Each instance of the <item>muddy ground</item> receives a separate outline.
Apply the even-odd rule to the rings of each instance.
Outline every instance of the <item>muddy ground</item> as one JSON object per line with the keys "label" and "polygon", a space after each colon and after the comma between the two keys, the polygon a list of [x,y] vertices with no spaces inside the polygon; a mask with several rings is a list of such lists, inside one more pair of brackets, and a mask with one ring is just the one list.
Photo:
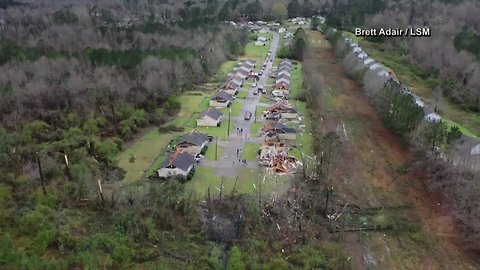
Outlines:
{"label": "muddy ground", "polygon": [[335,189],[336,199],[345,201],[364,209],[372,208],[377,210],[352,218],[359,222],[365,219],[388,219],[395,229],[382,231],[363,231],[338,234],[349,254],[352,269],[479,269],[478,253],[473,252],[475,245],[463,238],[459,224],[450,210],[441,204],[441,197],[428,191],[424,184],[425,176],[421,172],[408,169],[413,159],[407,148],[391,133],[385,129],[357,83],[349,79],[338,62],[330,45],[319,32],[309,32],[310,43],[314,50],[317,71],[327,86],[318,95],[321,100],[323,118],[320,122],[324,132],[334,130],[341,136],[342,144],[336,168],[332,173]]}

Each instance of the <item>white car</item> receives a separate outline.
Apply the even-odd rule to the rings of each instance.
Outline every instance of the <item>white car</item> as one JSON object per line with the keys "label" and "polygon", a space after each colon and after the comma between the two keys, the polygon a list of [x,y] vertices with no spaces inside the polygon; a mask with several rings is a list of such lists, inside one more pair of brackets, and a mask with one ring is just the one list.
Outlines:
{"label": "white car", "polygon": [[252,83],[251,87],[256,87],[257,85],[257,83],[255,82],[253,83]]}

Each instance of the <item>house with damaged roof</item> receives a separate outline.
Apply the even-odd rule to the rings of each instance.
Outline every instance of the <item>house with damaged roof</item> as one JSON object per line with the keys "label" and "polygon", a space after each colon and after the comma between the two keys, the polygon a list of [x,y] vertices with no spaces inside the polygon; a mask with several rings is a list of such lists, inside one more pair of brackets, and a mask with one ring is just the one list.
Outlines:
{"label": "house with damaged roof", "polygon": [[223,118],[223,116],[222,112],[221,112],[215,108],[210,108],[205,111],[201,112],[199,116],[196,121],[197,121],[197,126],[220,126]]}
{"label": "house with damaged roof", "polygon": [[264,133],[265,137],[265,141],[269,142],[273,141],[290,140],[296,140],[296,131],[294,128],[290,128],[284,124],[283,124],[279,122],[269,122],[271,123],[266,123],[262,131]]}
{"label": "house with damaged roof", "polygon": [[167,157],[161,167],[157,171],[158,176],[162,178],[167,178],[178,177],[187,180],[192,177],[196,167],[197,162],[192,154],[185,152],[177,151]]}
{"label": "house with damaged roof", "polygon": [[193,155],[202,154],[207,150],[207,146],[210,140],[207,134],[197,132],[196,130],[193,131],[181,137],[176,145],[176,150],[189,153]]}
{"label": "house with damaged roof", "polygon": [[211,98],[210,102],[210,106],[218,108],[229,107],[233,101],[233,95],[230,94],[223,90],[221,90]]}
{"label": "house with damaged roof", "polygon": [[278,116],[277,119],[279,118],[284,119],[295,119],[299,116],[297,110],[290,106],[284,103],[280,102],[271,106],[265,111],[264,112],[264,116],[266,117],[273,118],[277,118],[271,116]]}

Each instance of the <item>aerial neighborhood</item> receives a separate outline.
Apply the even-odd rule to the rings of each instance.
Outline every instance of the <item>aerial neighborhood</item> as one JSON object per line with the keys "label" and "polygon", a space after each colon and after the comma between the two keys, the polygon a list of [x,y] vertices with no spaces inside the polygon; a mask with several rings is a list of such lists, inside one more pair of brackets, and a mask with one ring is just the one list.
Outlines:
{"label": "aerial neighborhood", "polygon": [[[231,107],[234,102],[244,103],[243,117],[237,119],[237,128],[235,133],[227,138],[230,142],[224,142],[232,145],[232,140],[238,141],[238,137],[242,138],[241,145],[250,140],[244,136],[252,122],[258,122],[263,125],[258,134],[252,134],[252,140],[257,140],[257,135],[260,142],[257,147],[256,162],[259,166],[278,174],[292,174],[301,163],[290,151],[298,147],[298,127],[301,123],[302,115],[289,101],[289,97],[292,90],[292,73],[298,63],[288,59],[280,59],[274,63],[274,52],[270,49],[265,55],[264,63],[259,65],[257,60],[246,58],[238,60],[215,92],[209,99],[208,108],[200,112],[196,120],[196,126],[200,128],[211,128],[217,128],[224,124],[226,117],[223,113],[228,112],[228,130],[230,130]],[[173,143],[175,147],[158,170],[157,176],[163,178],[179,177],[186,180],[190,179],[193,175],[197,166],[203,166],[203,156],[213,136],[202,133],[194,129]],[[267,25],[260,22],[244,25],[255,33],[268,35],[271,30],[278,32],[278,38],[290,34],[286,28],[275,25]],[[270,40],[265,36],[259,36],[254,42],[255,45],[264,46]],[[269,101],[266,107],[257,107],[256,103],[249,105],[252,99]],[[238,101],[236,97],[240,91],[248,91],[244,88],[249,88],[248,95]],[[237,148],[236,153],[237,158],[242,156],[242,148]],[[231,159],[226,152],[222,160]],[[250,120],[254,115],[255,121]],[[246,83],[250,79],[253,83]],[[257,109],[260,114],[256,115]]]}

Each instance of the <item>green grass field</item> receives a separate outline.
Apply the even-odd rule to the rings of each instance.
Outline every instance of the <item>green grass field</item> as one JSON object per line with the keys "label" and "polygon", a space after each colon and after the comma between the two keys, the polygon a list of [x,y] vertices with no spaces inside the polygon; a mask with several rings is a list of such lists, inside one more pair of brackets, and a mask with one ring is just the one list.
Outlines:
{"label": "green grass field", "polygon": [[[140,139],[130,146],[124,151],[119,154],[116,159],[118,166],[126,172],[124,179],[126,183],[137,181],[146,176],[160,164],[163,160],[161,155],[166,145],[174,138],[190,131],[193,123],[195,125],[195,114],[208,108],[208,104],[209,94],[194,95],[190,93],[185,93],[178,98],[182,101],[182,107],[176,118],[164,125],[174,125],[185,128],[185,132],[176,132],[160,133],[157,127],[153,127],[145,132]],[[135,162],[130,164],[130,158],[132,154],[135,158]]]}
{"label": "green grass field", "polygon": [[[238,174],[238,179],[236,182],[236,177],[228,177],[224,178],[223,190],[223,194],[231,193],[234,187],[235,187],[236,192],[244,194],[247,193],[258,193],[260,189],[264,195],[269,194],[272,192],[284,192],[290,185],[290,178],[287,176],[281,176],[277,174],[268,173],[264,169],[254,170],[247,168],[237,168]],[[190,194],[190,191],[197,196],[205,196],[209,187],[212,196],[218,196],[221,186],[222,178],[214,174],[214,169],[200,166],[196,170],[195,174],[192,179],[185,184],[185,195]]]}
{"label": "green grass field", "polygon": [[[226,118],[224,115],[224,120],[221,125],[220,127],[204,127],[204,126],[195,128],[200,132],[205,133],[211,136],[218,137],[218,139],[223,140],[227,139],[228,137],[227,133],[228,129],[228,115]],[[235,132],[231,130],[234,126],[234,121],[230,121],[230,133]]]}
{"label": "green grass field", "polygon": [[228,73],[232,71],[233,67],[237,64],[237,61],[227,61],[222,64],[218,72],[215,76],[212,77],[213,81],[221,81],[225,80]]}
{"label": "green grass field", "polygon": [[245,88],[241,88],[243,89],[239,90],[239,92],[236,97],[238,99],[246,99],[248,96],[249,92],[250,91]]}
{"label": "green grass field", "polygon": [[244,58],[251,58],[257,61],[257,67],[261,65],[265,59],[269,49],[269,46],[256,46],[255,47],[254,42],[249,42],[251,43],[248,43],[245,50],[245,54]]}
{"label": "green grass field", "polygon": [[[215,140],[213,140],[209,145],[207,152],[205,154],[205,159],[208,160],[216,160],[215,157],[215,148],[216,150],[215,144]],[[224,148],[220,146],[217,146],[217,160],[218,160],[223,156],[224,152]]]}
{"label": "green grass field", "polygon": [[302,65],[300,62],[296,62],[298,63],[292,71],[291,76],[292,80],[291,81],[290,91],[289,96],[291,97],[295,97],[301,91],[303,82],[301,74],[302,74]]}
{"label": "green grass field", "polygon": [[248,161],[252,161],[257,160],[259,145],[260,144],[251,143],[247,143],[249,142],[245,143],[242,155],[243,159],[245,159]]}
{"label": "green grass field", "polygon": [[[239,116],[243,108],[243,100],[235,100],[230,107],[231,109],[231,116]],[[229,108],[222,108],[221,110],[223,113],[225,121],[226,120],[228,120],[228,116]]]}
{"label": "green grass field", "polygon": [[262,122],[255,122],[257,123],[253,123],[250,129],[250,136],[253,137],[258,137],[259,135],[260,130],[264,125],[264,123]]}

